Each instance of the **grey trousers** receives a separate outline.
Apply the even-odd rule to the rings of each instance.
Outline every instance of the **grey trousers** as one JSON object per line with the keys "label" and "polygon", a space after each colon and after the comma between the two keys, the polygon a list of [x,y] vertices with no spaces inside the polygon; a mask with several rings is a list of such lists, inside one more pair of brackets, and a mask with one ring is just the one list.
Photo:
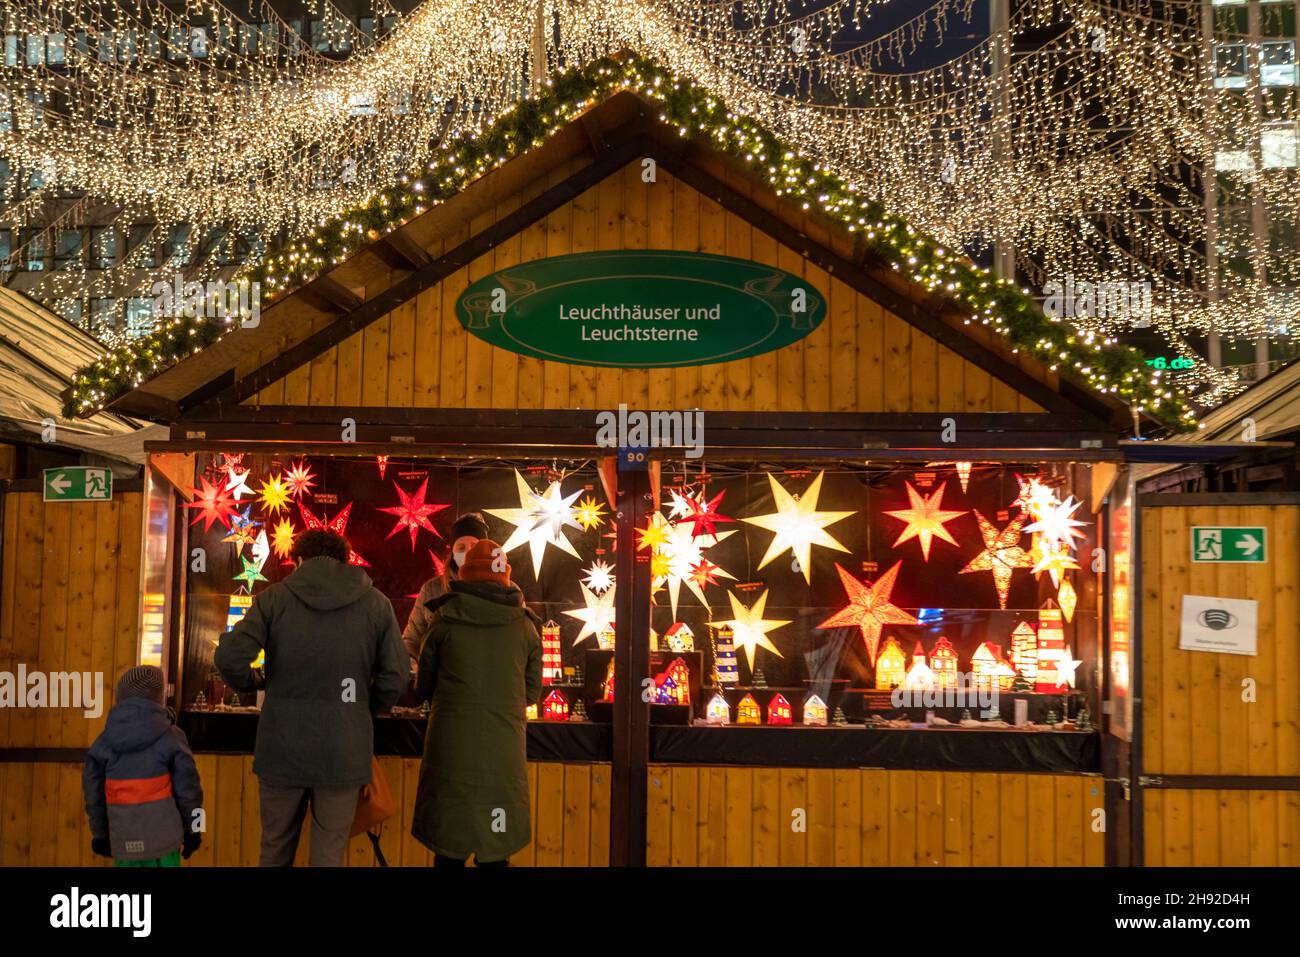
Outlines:
{"label": "grey trousers", "polygon": [[341,866],[359,797],[359,788],[355,786],[339,788],[315,788],[287,787],[260,780],[260,812],[262,828],[260,867],[289,867],[293,864],[305,817],[310,805],[312,821],[309,855],[310,867]]}

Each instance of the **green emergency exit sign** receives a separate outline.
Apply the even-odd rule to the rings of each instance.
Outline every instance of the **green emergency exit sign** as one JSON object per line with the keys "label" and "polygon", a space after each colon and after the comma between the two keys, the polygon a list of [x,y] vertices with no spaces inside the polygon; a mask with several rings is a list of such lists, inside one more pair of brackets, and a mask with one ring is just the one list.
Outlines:
{"label": "green emergency exit sign", "polygon": [[66,467],[43,470],[43,501],[48,502],[72,502],[109,501],[112,495],[112,472],[109,468],[89,467]]}
{"label": "green emergency exit sign", "polygon": [[1266,528],[1261,526],[1192,526],[1192,562],[1197,563],[1264,563],[1266,559]]}

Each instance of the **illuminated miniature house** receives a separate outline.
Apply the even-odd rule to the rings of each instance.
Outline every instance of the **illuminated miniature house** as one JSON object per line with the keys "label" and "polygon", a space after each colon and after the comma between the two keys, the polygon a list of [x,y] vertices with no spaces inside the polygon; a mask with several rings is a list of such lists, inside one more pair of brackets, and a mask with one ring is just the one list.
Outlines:
{"label": "illuminated miniature house", "polygon": [[609,702],[614,702],[615,684],[615,659],[611,656],[607,669],[606,675],[602,684],[602,701]]}
{"label": "illuminated miniature house", "polygon": [[791,704],[782,694],[778,693],[770,699],[768,706],[768,717],[767,724],[772,725],[789,725],[793,724]]}
{"label": "illuminated miniature house", "polygon": [[554,620],[548,620],[543,626],[541,631],[542,647],[542,683],[547,685],[562,681],[563,677],[563,672],[561,660],[561,628]]}
{"label": "illuminated miniature house", "polygon": [[226,625],[226,632],[231,631],[245,615],[252,604],[254,597],[250,594],[231,594],[229,604]]}
{"label": "illuminated miniature house", "polygon": [[1067,656],[1065,637],[1061,611],[1051,606],[1050,601],[1039,611],[1039,626],[1037,634],[1037,672],[1035,680],[1035,690],[1040,693],[1061,694],[1066,692],[1067,686],[1059,681],[1057,663]]}
{"label": "illuminated miniature house", "polygon": [[802,723],[806,726],[826,726],[828,722],[828,710],[826,705],[818,695],[812,694],[804,701],[802,712]]}
{"label": "illuminated miniature house", "polygon": [[739,681],[739,675],[738,666],[734,643],[734,632],[729,626],[723,625],[717,629],[715,643],[715,668],[716,680],[719,685],[736,685]]}
{"label": "illuminated miniature house", "polygon": [[758,725],[762,723],[760,706],[751,694],[746,694],[739,703],[737,711],[736,725]]}
{"label": "illuminated miniature house", "polygon": [[611,650],[615,648],[615,638],[616,634],[614,625],[611,623],[597,634],[598,647],[602,650]]}
{"label": "illuminated miniature house", "polygon": [[569,717],[569,704],[566,697],[558,690],[552,690],[544,699],[542,703],[542,719],[550,721],[567,721]]}
{"label": "illuminated miniature house", "polygon": [[539,716],[538,711],[538,706],[535,702],[526,706],[525,714],[526,720],[537,720]]}
{"label": "illuminated miniature house", "polygon": [[947,637],[941,636],[937,641],[929,660],[929,666],[934,676],[935,685],[939,690],[950,689],[956,689],[958,685],[958,657],[955,650]]}
{"label": "illuminated miniature house", "polygon": [[1038,656],[1037,647],[1038,638],[1033,625],[1026,621],[1021,621],[1011,633],[1011,664],[1019,674],[1031,684],[1036,681]]}
{"label": "illuminated miniature house", "polygon": [[888,689],[902,685],[906,674],[906,656],[898,642],[893,637],[886,639],[884,646],[880,650],[876,659],[875,687],[879,689]]}
{"label": "illuminated miniature house", "polygon": [[672,653],[690,652],[695,650],[694,633],[685,623],[676,622],[663,633],[663,640],[668,651]]}
{"label": "illuminated miniature house", "polygon": [[655,680],[656,685],[654,703],[659,704],[684,705],[690,703],[689,688],[689,670],[683,658],[676,658],[669,665]]}
{"label": "illuminated miniature house", "polygon": [[912,664],[903,679],[902,686],[907,691],[920,691],[929,690],[934,687],[934,676],[932,670],[927,664],[923,646],[918,640],[914,650]]}
{"label": "illuminated miniature house", "polygon": [[1001,645],[993,642],[984,642],[978,646],[972,657],[971,668],[974,686],[979,689],[991,689],[995,687],[1010,689],[1016,673],[1013,667],[1003,659]]}
{"label": "illuminated miniature house", "polygon": [[719,692],[710,699],[706,707],[706,720],[709,725],[726,725],[730,723],[731,717],[731,709],[723,696]]}

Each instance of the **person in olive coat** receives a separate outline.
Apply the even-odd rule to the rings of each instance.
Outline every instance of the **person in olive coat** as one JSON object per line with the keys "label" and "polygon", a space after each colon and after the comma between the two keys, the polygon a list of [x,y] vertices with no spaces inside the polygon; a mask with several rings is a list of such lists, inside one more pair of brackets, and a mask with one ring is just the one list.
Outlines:
{"label": "person in olive coat", "polygon": [[420,653],[417,687],[420,696],[431,703],[411,834],[435,853],[435,866],[462,866],[472,854],[479,866],[504,865],[531,840],[526,755],[526,706],[537,701],[541,690],[542,654],[538,617],[525,606],[521,590],[509,580],[510,568],[499,545],[486,538],[472,547],[449,593],[428,603],[434,616]]}
{"label": "person in olive coat", "polygon": [[[291,866],[308,808],[312,809],[311,866],[340,866],[362,786],[372,781],[373,714],[392,709],[408,681],[409,661],[392,605],[360,567],[349,564],[349,544],[340,534],[322,529],[301,532],[290,552],[298,565],[292,574],[258,594],[241,622],[220,638],[214,661],[227,683],[241,694],[252,694],[264,683],[266,696],[257,727],[253,772],[258,776],[262,829],[261,866]],[[253,661],[265,650],[264,682],[252,668]]]}

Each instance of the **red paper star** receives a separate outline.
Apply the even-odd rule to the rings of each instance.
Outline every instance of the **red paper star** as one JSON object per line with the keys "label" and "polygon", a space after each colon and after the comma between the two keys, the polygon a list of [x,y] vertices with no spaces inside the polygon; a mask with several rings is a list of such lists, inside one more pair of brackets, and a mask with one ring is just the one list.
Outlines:
{"label": "red paper star", "polygon": [[[352,502],[347,505],[331,520],[327,523],[315,515],[300,501],[298,505],[303,522],[308,530],[317,529],[323,529],[336,532],[346,538],[346,528],[349,518]],[[349,564],[369,567],[369,563],[351,548],[349,542]]]}
{"label": "red paper star", "polygon": [[378,510],[398,516],[398,521],[385,539],[390,538],[403,528],[409,529],[412,549],[414,551],[418,533],[421,528],[434,533],[436,537],[441,537],[429,519],[431,515],[451,506],[447,504],[425,504],[425,498],[428,481],[427,477],[413,494],[407,494],[394,482],[401,503],[399,506],[382,508]]}
{"label": "red paper star", "polygon": [[725,493],[725,490],[706,502],[701,494],[700,498],[690,497],[686,499],[689,510],[688,514],[680,520],[682,524],[689,523],[693,525],[692,536],[697,537],[704,535],[716,535],[716,522],[735,522],[732,518],[722,515],[716,510]]}
{"label": "red paper star", "polygon": [[920,494],[910,483],[905,483],[910,505],[908,509],[889,511],[883,513],[904,522],[906,526],[894,543],[895,548],[914,537],[919,540],[924,560],[928,562],[929,551],[934,537],[952,544],[958,544],[945,527],[945,523],[965,514],[964,510],[943,510],[941,506],[946,483],[940,485],[936,491],[928,497]]}
{"label": "red paper star", "polygon": [[310,471],[304,459],[296,463],[285,473],[284,480],[290,494],[297,498],[308,493],[309,489],[315,485],[315,473]]}
{"label": "red paper star", "polygon": [[705,558],[701,558],[700,562],[691,567],[689,579],[702,589],[709,585],[715,585],[719,583],[714,571],[720,567]]}
{"label": "red paper star", "polygon": [[883,627],[888,624],[915,624],[917,619],[891,603],[890,599],[902,561],[896,563],[873,584],[861,582],[837,563],[835,565],[850,603],[815,627],[824,628],[855,625],[860,628],[873,666]]}
{"label": "red paper star", "polygon": [[223,484],[212,485],[206,477],[200,476],[201,487],[197,489],[192,489],[195,499],[192,503],[188,503],[185,507],[200,510],[190,524],[194,525],[204,521],[203,531],[208,532],[213,523],[219,521],[226,528],[230,528],[231,518],[235,512],[236,504]]}

